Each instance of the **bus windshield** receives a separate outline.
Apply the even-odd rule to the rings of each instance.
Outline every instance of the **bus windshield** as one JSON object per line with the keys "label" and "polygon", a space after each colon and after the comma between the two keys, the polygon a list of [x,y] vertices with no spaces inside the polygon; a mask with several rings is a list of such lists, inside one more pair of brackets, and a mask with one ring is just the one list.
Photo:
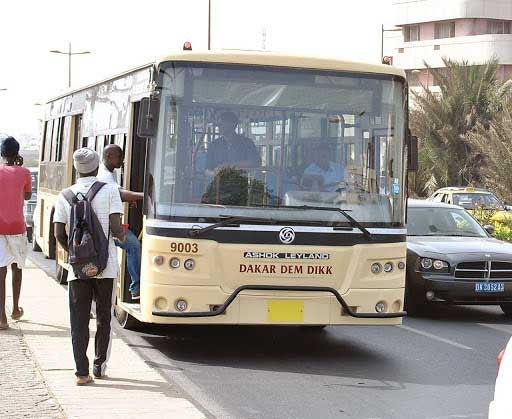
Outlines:
{"label": "bus windshield", "polygon": [[147,183],[148,214],[149,218],[198,221],[213,221],[232,216],[275,219],[288,222],[348,224],[348,220],[337,211],[322,211],[320,207],[336,207],[347,211],[354,220],[366,226],[402,226],[404,221],[404,176],[405,94],[403,81],[396,76],[239,65],[169,62],[161,65],[159,70],[160,110],[157,137],[149,144],[149,171]]}

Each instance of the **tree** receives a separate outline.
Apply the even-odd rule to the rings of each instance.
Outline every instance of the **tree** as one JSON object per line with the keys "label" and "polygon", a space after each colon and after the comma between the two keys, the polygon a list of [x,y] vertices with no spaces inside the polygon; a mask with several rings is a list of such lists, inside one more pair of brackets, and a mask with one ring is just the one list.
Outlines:
{"label": "tree", "polygon": [[487,127],[481,124],[477,125],[476,129],[468,135],[468,140],[476,150],[478,150],[485,158],[485,163],[481,168],[485,186],[495,190],[499,196],[503,198],[508,202],[512,202],[512,105],[508,104]]}
{"label": "tree", "polygon": [[507,93],[496,79],[498,64],[497,59],[492,59],[482,65],[471,65],[466,61],[459,62],[443,57],[444,68],[432,68],[425,61],[425,65],[439,88],[439,92],[435,92],[424,86],[419,94],[413,92],[414,102],[410,116],[411,132],[419,137],[421,146],[419,158],[421,168],[418,177],[428,183],[432,189],[447,186],[461,186],[481,183],[482,179],[480,170],[483,160],[482,154],[474,150],[466,135],[473,131],[478,124],[483,127],[489,127],[501,105],[500,100]]}

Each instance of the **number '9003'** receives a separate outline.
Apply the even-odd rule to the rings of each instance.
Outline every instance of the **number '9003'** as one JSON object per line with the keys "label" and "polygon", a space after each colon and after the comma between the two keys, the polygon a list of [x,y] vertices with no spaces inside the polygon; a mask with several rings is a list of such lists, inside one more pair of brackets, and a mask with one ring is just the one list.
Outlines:
{"label": "number '9003'", "polygon": [[198,251],[198,245],[195,243],[191,243],[171,242],[170,246],[171,252],[186,253],[197,253]]}

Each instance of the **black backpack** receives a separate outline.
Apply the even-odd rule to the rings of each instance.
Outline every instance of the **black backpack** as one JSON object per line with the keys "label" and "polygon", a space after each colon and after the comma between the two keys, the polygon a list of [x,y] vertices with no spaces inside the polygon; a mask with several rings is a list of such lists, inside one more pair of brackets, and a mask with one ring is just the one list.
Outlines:
{"label": "black backpack", "polygon": [[68,245],[69,262],[77,279],[86,279],[96,277],[106,268],[108,260],[108,239],[105,235],[102,227],[91,205],[92,200],[106,183],[96,181],[85,195],[81,193],[75,195],[70,188],[66,189],[62,192],[64,197],[71,206]]}

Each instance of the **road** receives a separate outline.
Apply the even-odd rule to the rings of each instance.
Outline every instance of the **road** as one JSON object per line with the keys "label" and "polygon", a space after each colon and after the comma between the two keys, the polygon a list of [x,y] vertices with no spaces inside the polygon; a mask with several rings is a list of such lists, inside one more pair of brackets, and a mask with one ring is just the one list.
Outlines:
{"label": "road", "polygon": [[[151,326],[142,332],[118,331],[160,373],[181,386],[211,417],[252,419],[257,418],[320,418],[397,419],[426,418],[430,419],[487,418],[488,402],[492,399],[496,372],[496,357],[512,333],[512,322],[504,317],[499,308],[482,306],[450,307],[438,306],[424,318],[406,318],[400,327],[329,327],[320,332],[309,332],[290,327],[173,327]],[[45,260],[38,254],[31,254],[32,258],[50,272],[54,271],[54,261]]]}

